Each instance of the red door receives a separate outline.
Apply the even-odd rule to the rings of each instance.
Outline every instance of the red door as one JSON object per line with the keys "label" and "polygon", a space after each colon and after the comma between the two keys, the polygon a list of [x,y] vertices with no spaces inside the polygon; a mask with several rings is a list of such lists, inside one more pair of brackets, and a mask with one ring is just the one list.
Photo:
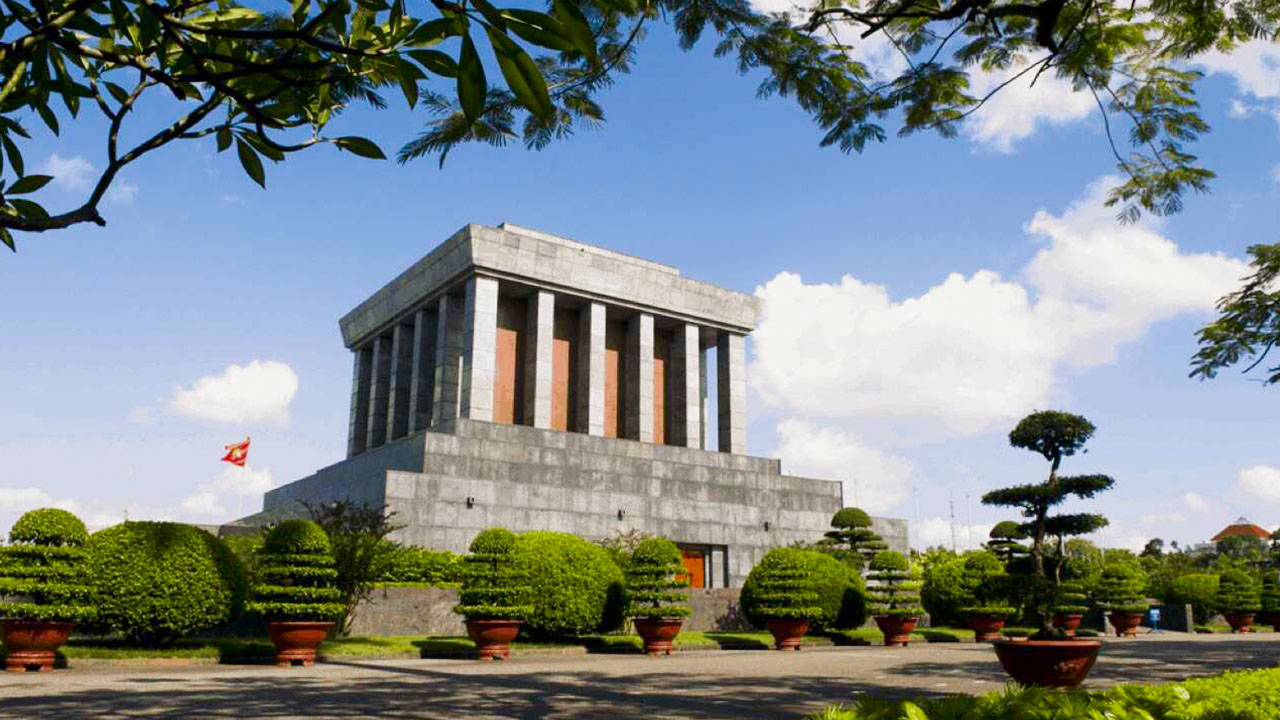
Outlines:
{"label": "red door", "polygon": [[706,555],[704,550],[692,548],[681,547],[682,561],[685,571],[683,575],[689,582],[689,588],[706,588]]}

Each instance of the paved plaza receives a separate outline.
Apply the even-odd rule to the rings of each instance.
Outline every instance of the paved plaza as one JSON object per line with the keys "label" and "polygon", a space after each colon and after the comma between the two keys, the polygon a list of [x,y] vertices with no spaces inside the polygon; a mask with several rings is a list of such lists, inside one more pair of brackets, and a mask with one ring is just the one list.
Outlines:
{"label": "paved plaza", "polygon": [[[891,697],[983,692],[1000,688],[1006,680],[989,646],[966,643],[917,643],[908,648],[844,647],[807,649],[797,654],[768,651],[699,651],[652,659],[634,655],[528,656],[505,663],[486,664],[456,660],[359,660],[283,670],[268,666],[77,663],[75,668],[45,675],[0,675],[0,718],[121,718],[125,717],[296,718],[608,718],[615,720],[666,718],[799,718],[830,703],[846,702],[863,693]],[[1249,636],[1169,634],[1108,642],[1087,686],[1099,688],[1122,682],[1160,682],[1219,673],[1227,669],[1275,667],[1280,659],[1280,633]]]}

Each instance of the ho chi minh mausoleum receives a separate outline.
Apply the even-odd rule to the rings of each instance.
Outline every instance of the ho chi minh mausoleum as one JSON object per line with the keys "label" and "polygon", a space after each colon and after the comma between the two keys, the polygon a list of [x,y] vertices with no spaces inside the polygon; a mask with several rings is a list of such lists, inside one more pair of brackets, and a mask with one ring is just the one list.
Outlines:
{"label": "ho chi minh mausoleum", "polygon": [[[761,306],[755,297],[684,278],[675,268],[508,224],[466,226],[340,320],[341,335],[354,360],[347,459],[265,494],[263,513],[234,523],[302,512],[300,502],[344,499],[387,506],[403,527],[394,538],[404,543],[462,552],[480,529],[499,525],[516,531],[557,530],[599,540],[633,529],[670,538],[681,545],[694,587],[737,586],[769,547],[819,539],[842,500],[839,482],[782,475],[780,460],[746,456],[745,339],[757,323]],[[877,519],[876,528],[895,549],[906,550],[906,521]],[[708,364],[714,354],[715,388],[708,387]],[[715,437],[707,437],[711,412],[717,419]]]}

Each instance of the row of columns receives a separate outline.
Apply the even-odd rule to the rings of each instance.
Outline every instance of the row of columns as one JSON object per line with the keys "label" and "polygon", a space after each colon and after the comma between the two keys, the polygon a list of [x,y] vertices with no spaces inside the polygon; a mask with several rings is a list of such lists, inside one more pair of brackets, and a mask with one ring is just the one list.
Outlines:
{"label": "row of columns", "polygon": [[[491,422],[494,418],[499,284],[496,279],[474,275],[465,281],[462,296],[446,294],[355,351],[348,455],[354,455],[415,432],[437,428],[457,417]],[[705,429],[708,424],[707,362],[698,325],[682,322],[673,331],[666,382],[671,385],[669,444],[705,449]],[[570,429],[599,437],[606,435],[606,305],[587,301],[579,311],[575,343],[577,355],[575,389],[577,426]],[[524,337],[523,398],[527,425],[550,429],[553,425],[553,349],[556,294],[539,290],[530,296]],[[618,435],[646,442],[654,441],[654,315],[640,311],[627,319],[624,369],[618,390],[626,410]],[[744,454],[746,425],[745,336],[721,331],[717,337],[718,450]]]}

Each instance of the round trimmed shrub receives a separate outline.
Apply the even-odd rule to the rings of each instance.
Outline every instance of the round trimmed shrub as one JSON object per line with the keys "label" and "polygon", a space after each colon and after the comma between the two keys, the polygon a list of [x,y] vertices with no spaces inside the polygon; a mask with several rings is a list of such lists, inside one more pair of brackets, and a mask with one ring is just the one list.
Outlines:
{"label": "round trimmed shrub", "polygon": [[813,623],[823,622],[827,611],[820,605],[821,595],[815,573],[816,564],[808,554],[821,554],[796,548],[781,547],[769,550],[757,565],[753,567],[743,587],[739,600],[742,610],[754,625],[763,626],[770,619],[806,619]]}
{"label": "round trimmed shrub", "polygon": [[272,527],[267,533],[262,551],[256,559],[256,582],[252,589],[252,599],[245,608],[269,621],[335,621],[345,612],[341,592],[334,587],[338,575],[331,552],[328,534],[311,520],[291,519]]}
{"label": "round trimmed shrub", "polygon": [[1134,563],[1111,563],[1104,568],[1096,588],[1095,596],[1099,607],[1108,612],[1137,613],[1145,612],[1148,606],[1143,597],[1146,581],[1146,574]]}
{"label": "round trimmed shrub", "polygon": [[621,624],[624,607],[622,572],[602,547],[573,535],[549,531],[535,531],[516,535],[513,552],[516,569],[526,574],[532,592],[533,610],[526,619],[524,630],[533,637],[567,637],[614,629]]}
{"label": "round trimmed shrub", "polygon": [[868,594],[870,602],[870,611],[873,616],[916,617],[922,612],[919,593],[921,584],[906,557],[900,553],[893,551],[881,551],[872,558],[870,565]]}
{"label": "round trimmed shrub", "polygon": [[816,630],[853,628],[861,626],[866,621],[866,599],[865,586],[860,574],[848,564],[834,557],[817,551],[803,550],[803,562],[810,575],[814,588],[818,595],[818,604],[823,614],[812,622],[811,627]]}
{"label": "round trimmed shrub", "polygon": [[1254,576],[1244,570],[1234,569],[1226,569],[1220,573],[1216,604],[1220,612],[1227,613],[1257,613],[1260,609],[1260,584]]}
{"label": "round trimmed shrub", "polygon": [[1011,586],[1010,577],[1006,574],[1003,562],[995,553],[987,550],[967,552],[964,557],[962,582],[966,603],[960,610],[961,615],[977,615],[1009,617],[1017,614],[1018,610],[1011,596]]}
{"label": "round trimmed shrub", "polygon": [[1174,578],[1170,583],[1166,601],[1172,604],[1189,604],[1193,606],[1194,622],[1203,623],[1218,613],[1217,598],[1219,583],[1219,575],[1204,573],[1193,573]]}
{"label": "round trimmed shrub", "polygon": [[932,625],[962,625],[962,609],[975,604],[972,594],[973,589],[967,581],[965,570],[965,557],[950,550],[933,549],[925,553],[921,561],[923,582],[921,592],[922,607],[929,613]]}
{"label": "round trimmed shrub", "polygon": [[185,524],[170,522],[127,522],[92,534],[87,545],[89,552],[88,573],[95,587],[95,601],[102,620],[110,629],[120,632],[133,642],[151,647],[160,647],[171,644],[182,636],[228,622],[242,611],[246,589],[245,570],[223,542],[204,530]]}
{"label": "round trimmed shrub", "polygon": [[459,604],[453,608],[455,612],[463,615],[468,619],[488,619],[523,620],[533,613],[527,576],[515,566],[514,555],[516,536],[505,528],[490,528],[478,534],[469,547],[470,554],[465,557]]}
{"label": "round trimmed shrub", "polygon": [[30,511],[17,520],[10,533],[10,546],[0,548],[0,596],[12,599],[0,604],[0,618],[71,622],[90,620],[96,614],[92,602],[92,588],[87,584],[84,566],[87,551],[82,547],[87,537],[84,524],[75,515],[63,510],[49,508]]}
{"label": "round trimmed shrub", "polygon": [[678,576],[683,572],[682,555],[676,544],[664,538],[650,538],[641,542],[632,553],[624,573],[626,582],[627,616],[635,618],[674,618],[690,615],[691,609],[687,604],[688,596],[679,590],[689,585],[688,579]]}

